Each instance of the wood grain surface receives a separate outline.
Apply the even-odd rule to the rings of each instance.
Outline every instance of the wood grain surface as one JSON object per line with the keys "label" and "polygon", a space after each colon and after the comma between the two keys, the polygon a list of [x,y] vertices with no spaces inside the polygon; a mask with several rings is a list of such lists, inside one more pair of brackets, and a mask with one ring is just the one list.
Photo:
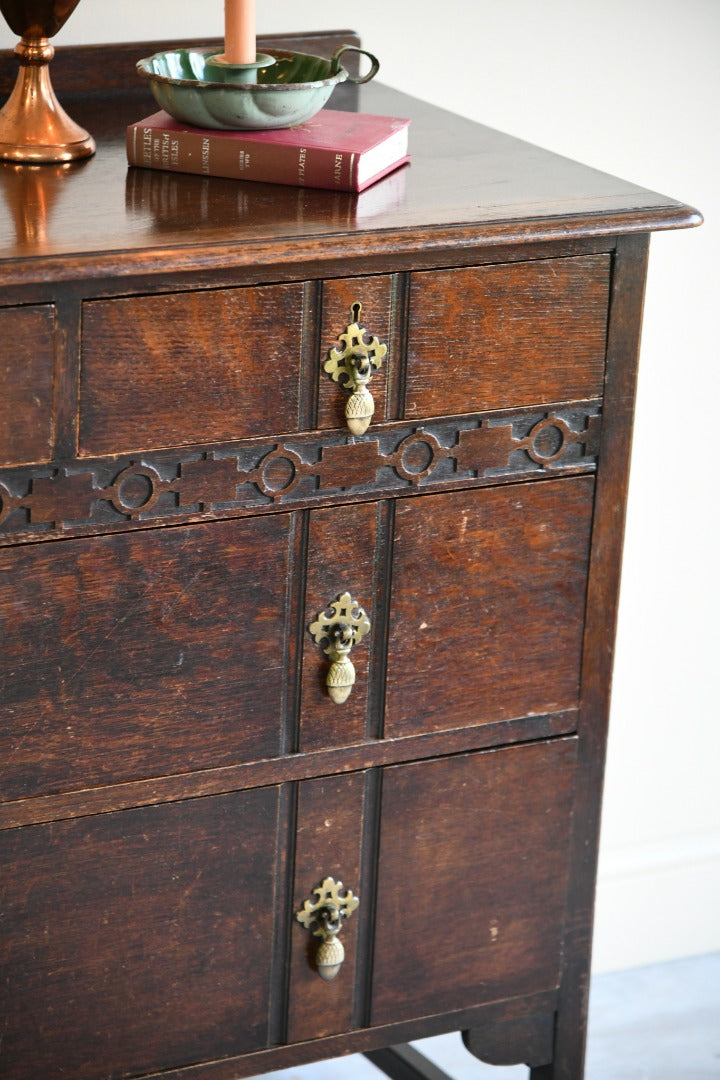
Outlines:
{"label": "wood grain surface", "polygon": [[[299,264],[324,266],[323,275],[335,277],[422,266],[469,265],[497,244],[605,237],[608,251],[615,234],[698,224],[701,215],[683,204],[451,114],[374,82],[359,88],[340,86],[331,99],[331,107],[410,118],[411,165],[359,195],[165,173],[127,167],[124,140],[126,126],[157,110],[134,70],[139,51],[129,46],[66,57],[67,68],[94,80],[101,64],[124,90],[104,93],[93,81],[72,103],[72,116],[96,138],[98,153],[74,168],[49,166],[33,176],[29,190],[27,173],[11,165],[0,166],[0,197],[9,212],[0,218],[0,284],[7,287],[26,285],[43,293],[49,281],[95,280],[102,289],[112,275],[157,287],[167,274],[188,272],[208,281],[246,274],[278,280],[296,276]],[[29,198],[39,209],[29,229],[26,208]]]}
{"label": "wood grain surface", "polygon": [[602,395],[609,286],[609,258],[603,255],[577,259],[563,259],[412,275],[410,287],[409,351],[406,384],[405,415],[413,417],[451,414],[537,403],[598,397]]}
{"label": "wood grain surface", "polygon": [[4,798],[35,795],[215,766],[279,752],[284,683],[283,644],[288,625],[285,609],[289,554],[288,517],[284,516],[156,531],[61,544],[7,549],[0,560],[0,610],[4,627],[0,685],[0,772]]}
{"label": "wood grain surface", "polygon": [[0,465],[16,465],[28,462],[41,462],[49,460],[52,454],[52,418],[55,347],[55,312],[52,305],[37,307],[0,310],[0,339],[2,346],[0,357]]}
{"label": "wood grain surface", "polygon": [[0,1007],[3,1016],[2,1075],[10,1080],[60,1080],[70,1075],[77,1080],[142,1074],[208,1058],[226,1056],[265,1047],[269,965],[273,926],[277,788],[265,789],[8,832],[0,837],[3,878],[2,934],[0,938]]}
{"label": "wood grain surface", "polygon": [[266,433],[291,431],[297,429],[303,304],[301,284],[254,289],[230,290],[86,303],[83,307],[83,337],[80,394],[80,452],[86,455],[250,437]]}
{"label": "wood grain surface", "polygon": [[373,978],[373,1022],[387,1022],[448,1011],[470,1004],[553,988],[559,980],[576,748],[574,738],[551,743],[394,767],[386,770],[383,784]]}
{"label": "wood grain surface", "polygon": [[389,736],[480,723],[576,705],[578,698],[593,495],[593,478],[577,478],[413,499],[398,503],[395,522],[385,734]]}

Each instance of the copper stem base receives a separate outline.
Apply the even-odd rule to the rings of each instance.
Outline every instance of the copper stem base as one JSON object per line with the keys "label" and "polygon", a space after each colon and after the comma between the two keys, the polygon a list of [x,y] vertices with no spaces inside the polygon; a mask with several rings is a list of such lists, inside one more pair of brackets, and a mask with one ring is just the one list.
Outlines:
{"label": "copper stem base", "polygon": [[17,162],[46,163],[67,162],[90,156],[95,152],[95,143],[91,136],[69,117],[57,100],[50,80],[49,63],[55,51],[47,38],[33,39],[23,37],[14,50],[20,61],[20,69],[13,91],[0,112],[0,158]]}

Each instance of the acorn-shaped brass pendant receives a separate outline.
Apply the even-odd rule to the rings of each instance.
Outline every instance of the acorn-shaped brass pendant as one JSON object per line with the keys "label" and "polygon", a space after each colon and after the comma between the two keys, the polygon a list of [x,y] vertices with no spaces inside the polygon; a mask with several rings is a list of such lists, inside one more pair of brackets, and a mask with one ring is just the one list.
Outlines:
{"label": "acorn-shaped brass pendant", "polygon": [[345,952],[343,944],[335,935],[329,937],[320,944],[317,950],[315,963],[319,976],[325,981],[332,981],[339,972],[345,957]]}
{"label": "acorn-shaped brass pendant", "polygon": [[371,422],[375,407],[374,399],[364,383],[354,391],[346,403],[345,412],[348,427],[352,434],[357,435],[364,434]]}
{"label": "acorn-shaped brass pendant", "polygon": [[328,693],[332,701],[337,704],[343,704],[349,696],[355,681],[356,675],[354,666],[348,656],[344,655],[332,663],[327,673],[326,682]]}

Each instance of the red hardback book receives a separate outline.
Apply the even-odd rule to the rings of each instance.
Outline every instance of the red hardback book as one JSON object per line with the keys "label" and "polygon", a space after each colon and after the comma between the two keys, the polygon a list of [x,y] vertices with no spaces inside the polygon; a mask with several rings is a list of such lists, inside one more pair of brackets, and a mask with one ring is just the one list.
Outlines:
{"label": "red hardback book", "polygon": [[309,121],[292,128],[264,131],[231,131],[202,129],[175,120],[162,110],[129,126],[127,130],[127,157],[131,165],[164,170],[290,185],[359,192],[409,160],[408,147],[409,119],[323,109]]}

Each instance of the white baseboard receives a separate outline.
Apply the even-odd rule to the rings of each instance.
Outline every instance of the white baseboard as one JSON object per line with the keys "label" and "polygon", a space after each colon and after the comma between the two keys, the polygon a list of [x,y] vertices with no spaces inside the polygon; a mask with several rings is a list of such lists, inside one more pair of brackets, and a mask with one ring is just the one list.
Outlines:
{"label": "white baseboard", "polygon": [[720,950],[720,834],[703,835],[625,849],[601,851],[598,881],[593,952],[593,972],[597,973],[642,966]]}

